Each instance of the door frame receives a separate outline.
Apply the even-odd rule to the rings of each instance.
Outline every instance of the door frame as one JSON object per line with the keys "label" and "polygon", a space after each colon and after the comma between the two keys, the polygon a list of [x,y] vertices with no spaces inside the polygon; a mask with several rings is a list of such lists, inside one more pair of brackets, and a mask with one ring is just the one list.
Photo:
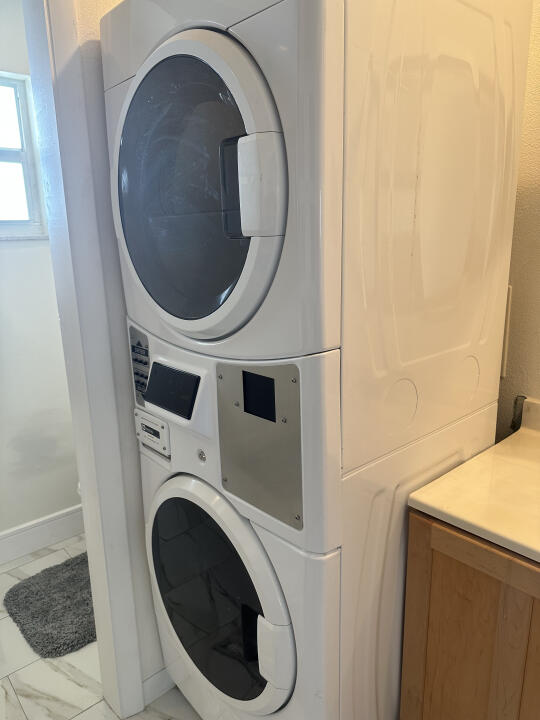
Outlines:
{"label": "door frame", "polygon": [[[120,269],[110,205],[103,90],[98,39],[88,39],[81,24],[81,8],[72,0],[23,0],[23,5],[39,137],[51,251],[72,412],[98,642],[104,698],[122,719],[142,710],[145,705],[173,685],[165,674],[144,687],[136,601],[150,591],[144,553],[144,525],[138,451],[132,424],[132,390]],[[159,645],[156,628],[149,644]],[[95,27],[99,21],[96,1]]]}

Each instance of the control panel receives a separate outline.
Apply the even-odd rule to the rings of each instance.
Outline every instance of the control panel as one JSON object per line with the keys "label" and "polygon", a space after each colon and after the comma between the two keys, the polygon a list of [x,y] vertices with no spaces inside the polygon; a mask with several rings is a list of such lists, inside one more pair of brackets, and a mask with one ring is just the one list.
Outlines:
{"label": "control panel", "polygon": [[187,420],[191,419],[201,377],[154,361],[146,388],[145,397],[146,402],[157,406]]}
{"label": "control panel", "polygon": [[144,406],[144,395],[147,389],[150,364],[148,337],[143,333],[131,325],[129,328],[129,334],[131,353],[131,360],[136,400],[137,404]]}
{"label": "control panel", "polygon": [[170,437],[170,433],[168,424],[162,420],[139,410],[135,410],[134,414],[136,433],[138,439],[144,446],[154,451],[167,458],[171,457]]}

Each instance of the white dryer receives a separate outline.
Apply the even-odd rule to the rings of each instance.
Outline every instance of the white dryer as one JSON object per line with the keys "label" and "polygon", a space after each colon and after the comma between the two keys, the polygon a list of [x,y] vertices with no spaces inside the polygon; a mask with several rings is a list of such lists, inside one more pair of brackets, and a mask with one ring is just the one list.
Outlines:
{"label": "white dryer", "polygon": [[[292,2],[282,8],[272,0],[151,2],[128,0],[113,10],[101,23],[112,183],[112,202],[129,317],[150,331],[179,346],[223,357],[294,357],[340,346],[341,252],[342,115],[335,110],[343,105],[343,2]],[[244,43],[243,32],[254,42]]]}

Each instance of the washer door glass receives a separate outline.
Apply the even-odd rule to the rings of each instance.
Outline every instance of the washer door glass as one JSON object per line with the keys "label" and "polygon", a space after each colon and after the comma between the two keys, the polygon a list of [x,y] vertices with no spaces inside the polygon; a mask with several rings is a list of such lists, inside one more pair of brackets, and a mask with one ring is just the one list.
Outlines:
{"label": "washer door glass", "polygon": [[157,582],[167,614],[178,637],[190,657],[203,675],[219,690],[234,699],[247,701],[258,697],[266,687],[266,680],[259,674],[257,635],[258,616],[263,614],[260,601],[249,574],[233,545],[219,526],[205,511],[191,501],[180,498],[173,498],[163,502],[156,513],[152,530],[152,556]]}
{"label": "washer door glass", "polygon": [[142,283],[155,302],[171,315],[187,320],[204,318],[218,309],[230,295],[242,272],[251,240],[241,234],[238,192],[237,139],[247,133],[242,116],[232,95],[222,79],[206,62],[187,55],[173,55],[155,65],[143,79],[133,97],[126,116],[120,143],[118,171],[118,187],[120,214],[126,244],[134,267]]}

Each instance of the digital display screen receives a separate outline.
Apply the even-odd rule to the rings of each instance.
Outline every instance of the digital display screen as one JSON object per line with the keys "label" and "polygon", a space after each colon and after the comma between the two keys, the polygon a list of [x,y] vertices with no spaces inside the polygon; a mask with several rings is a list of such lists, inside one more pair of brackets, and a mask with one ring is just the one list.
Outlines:
{"label": "digital display screen", "polygon": [[269,421],[276,422],[275,393],[275,382],[273,378],[253,373],[247,371],[243,371],[243,389],[244,411],[247,413]]}
{"label": "digital display screen", "polygon": [[186,419],[191,419],[200,380],[199,376],[162,365],[154,361],[152,366],[147,388],[144,397],[145,401],[169,411]]}
{"label": "digital display screen", "polygon": [[158,440],[160,437],[160,432],[155,429],[143,423],[141,423],[141,427],[143,431],[157,438]]}

